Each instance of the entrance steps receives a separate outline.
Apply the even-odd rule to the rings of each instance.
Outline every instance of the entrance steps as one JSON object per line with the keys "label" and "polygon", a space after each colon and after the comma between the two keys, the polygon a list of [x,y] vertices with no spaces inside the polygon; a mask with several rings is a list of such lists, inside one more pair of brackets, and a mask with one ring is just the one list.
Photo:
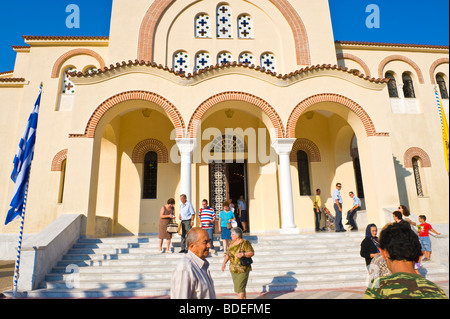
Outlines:
{"label": "entrance steps", "polygon": [[[170,282],[173,271],[184,254],[179,254],[180,239],[177,235],[172,239],[173,254],[159,253],[157,236],[122,237],[113,237],[97,239],[80,239],[57,264],[40,285],[40,289],[25,293],[28,298],[53,298],[162,297],[170,294]],[[365,234],[361,232],[336,233],[305,233],[294,235],[266,234],[245,236],[253,245],[255,251],[254,262],[247,287],[248,293],[279,292],[291,292],[301,290],[308,290],[359,287],[367,287],[367,273],[364,260],[359,254],[361,242]],[[232,279],[228,269],[222,273],[223,250],[211,254],[208,259],[217,294],[234,294]],[[423,264],[426,268],[427,278],[435,282],[448,281],[448,269],[440,264],[428,262]],[[214,243],[216,248],[221,245],[217,237]]]}

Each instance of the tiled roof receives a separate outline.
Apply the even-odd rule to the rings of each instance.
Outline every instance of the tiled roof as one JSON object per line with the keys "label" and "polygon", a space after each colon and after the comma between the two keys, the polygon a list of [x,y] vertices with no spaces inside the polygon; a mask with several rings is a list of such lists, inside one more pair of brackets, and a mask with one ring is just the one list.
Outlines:
{"label": "tiled roof", "polygon": [[129,60],[128,62],[122,61],[122,63],[117,63],[91,73],[87,72],[84,73],[80,72],[72,72],[68,74],[73,77],[84,77],[95,76],[95,74],[99,74],[123,67],[135,66],[139,65],[162,69],[179,77],[188,79],[193,78],[201,74],[216,70],[229,68],[231,67],[246,68],[261,72],[274,77],[285,80],[300,74],[313,71],[324,70],[336,70],[348,73],[368,81],[378,83],[386,83],[390,80],[383,78],[373,78],[365,75],[356,70],[350,70],[347,68],[336,65],[326,64],[309,66],[284,75],[275,73],[258,66],[234,62],[222,64],[217,64],[192,73],[187,74],[174,72],[174,70],[155,63],[136,60],[134,61]]}
{"label": "tiled roof", "polygon": [[24,82],[26,81],[25,78],[9,78],[5,77],[7,78],[0,78],[0,82],[4,83],[5,82]]}
{"label": "tiled roof", "polygon": [[335,41],[336,44],[353,45],[374,46],[386,46],[395,47],[416,48],[425,48],[444,49],[449,49],[449,46],[439,45],[414,44],[389,43],[379,42],[371,42],[351,41]]}
{"label": "tiled roof", "polygon": [[24,40],[107,40],[110,38],[107,36],[35,36],[26,35],[22,36]]}

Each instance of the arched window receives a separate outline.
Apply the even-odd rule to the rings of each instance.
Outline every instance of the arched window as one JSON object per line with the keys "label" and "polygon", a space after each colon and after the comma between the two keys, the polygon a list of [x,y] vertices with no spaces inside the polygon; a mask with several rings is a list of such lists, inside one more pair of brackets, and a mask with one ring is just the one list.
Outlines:
{"label": "arched window", "polygon": [[299,177],[299,181],[300,195],[311,195],[310,175],[309,168],[309,162],[307,153],[305,151],[299,150],[297,153],[298,173]]}
{"label": "arched window", "polygon": [[187,53],[182,51],[179,51],[174,54],[173,59],[173,68],[174,72],[179,73],[189,73],[189,68],[190,62],[189,57]]}
{"label": "arched window", "polygon": [[196,16],[195,21],[195,37],[198,38],[211,38],[211,27],[209,15],[205,14],[206,13],[201,13]]}
{"label": "arched window", "polygon": [[232,38],[232,20],[231,7],[227,4],[220,4],[217,8],[217,38],[222,39],[228,39]]}
{"label": "arched window", "polygon": [[216,152],[229,153],[241,153],[245,152],[245,147],[244,140],[240,136],[232,135],[221,135],[223,136],[218,136],[211,142],[210,147],[210,151],[212,155]]}
{"label": "arched window", "polygon": [[238,38],[243,39],[251,39],[254,37],[253,32],[253,23],[252,19],[249,15],[245,14],[238,16]]}
{"label": "arched window", "polygon": [[219,53],[217,58],[217,62],[218,64],[222,64],[231,63],[233,60],[233,58],[230,52],[228,52],[224,51],[224,52]]}
{"label": "arched window", "polygon": [[206,52],[201,52],[196,55],[195,66],[195,70],[197,71],[201,69],[205,68],[212,65],[211,58],[210,54]]}
{"label": "arched window", "polygon": [[436,83],[438,84],[442,100],[443,99],[449,99],[446,83],[444,78],[442,74],[437,74],[436,77]]}
{"label": "arched window", "polygon": [[143,199],[157,199],[157,180],[158,160],[156,152],[150,151],[145,155],[144,164],[144,170],[143,193]]}
{"label": "arched window", "polygon": [[77,72],[77,69],[74,67],[68,67],[62,72],[62,76],[61,93],[64,94],[75,94],[75,84],[73,83],[68,75],[68,73],[75,72]]}
{"label": "arched window", "polygon": [[397,88],[397,84],[393,73],[389,72],[388,71],[385,75],[385,79],[389,79],[388,86],[389,97],[393,98],[397,98],[399,97]]}
{"label": "arched window", "polygon": [[415,95],[413,81],[409,73],[406,72],[402,74],[403,86],[404,97],[407,98],[413,98],[417,97]]}
{"label": "arched window", "polygon": [[418,157],[414,157],[413,159],[412,157],[412,163],[415,181],[416,188],[417,194],[419,197],[423,197],[424,195],[421,178],[420,173],[420,164],[419,166],[420,161]]}
{"label": "arched window", "polygon": [[63,203],[64,192],[65,180],[66,170],[66,166],[67,160],[63,160],[61,164],[61,170],[60,183],[58,199],[58,203]]}
{"label": "arched window", "polygon": [[265,53],[261,55],[261,67],[263,67],[267,70],[269,70],[275,73],[277,65],[275,56],[271,53]]}
{"label": "arched window", "polygon": [[244,52],[240,54],[239,58],[239,62],[244,64],[246,63],[250,65],[254,64],[254,58],[252,54],[248,52]]}

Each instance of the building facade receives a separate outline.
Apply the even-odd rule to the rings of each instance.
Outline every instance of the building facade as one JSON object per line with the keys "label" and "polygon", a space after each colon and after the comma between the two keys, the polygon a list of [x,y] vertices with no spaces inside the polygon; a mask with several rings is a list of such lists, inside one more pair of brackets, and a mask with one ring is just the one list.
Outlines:
{"label": "building facade", "polygon": [[[149,233],[157,233],[160,208],[171,196],[178,201],[180,194],[186,194],[197,210],[205,198],[220,212],[222,200],[232,198],[235,203],[242,194],[248,205],[251,232],[295,232],[314,229],[313,196],[317,188],[322,189],[322,201],[332,211],[331,195],[337,182],[343,185],[344,212],[353,206],[347,192],[354,191],[363,201],[365,221],[383,225],[386,221],[385,212],[403,203],[415,214],[425,214],[433,223],[448,223],[449,187],[442,139],[440,115],[435,96],[437,91],[448,118],[448,47],[440,46],[334,41],[328,1],[251,0],[203,1],[178,0],[113,0],[110,37],[78,37],[24,36],[25,45],[12,47],[18,53],[14,70],[0,74],[0,144],[3,150],[0,165],[2,219],[6,217],[14,185],[9,178],[16,149],[42,81],[44,86],[40,111],[35,155],[31,172],[25,232],[37,233],[63,214],[80,213],[86,216],[83,233],[88,236]],[[18,221],[0,227],[0,234],[16,233]]]}

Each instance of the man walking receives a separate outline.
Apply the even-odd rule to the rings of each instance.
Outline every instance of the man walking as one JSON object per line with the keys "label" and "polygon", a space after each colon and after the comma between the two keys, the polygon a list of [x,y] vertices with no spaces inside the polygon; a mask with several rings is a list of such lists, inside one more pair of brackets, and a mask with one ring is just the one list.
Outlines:
{"label": "man walking", "polygon": [[347,219],[348,221],[346,225],[350,225],[351,227],[350,231],[357,231],[358,229],[355,221],[356,215],[356,214],[361,208],[361,200],[352,192],[349,193],[350,198],[352,198],[353,202],[353,206],[347,213]]}
{"label": "man walking", "polygon": [[332,197],[334,205],[335,215],[335,231],[338,232],[344,232],[346,231],[343,226],[342,221],[342,205],[343,201],[341,196],[340,191],[342,187],[341,183],[336,183],[336,188],[333,193]]}
{"label": "man walking", "polygon": [[181,220],[182,234],[181,245],[181,249],[180,253],[187,253],[188,248],[186,242],[186,236],[187,234],[194,224],[195,215],[195,211],[192,205],[188,200],[187,202],[187,197],[184,193],[180,197],[181,205],[180,203],[180,208],[179,219]]}
{"label": "man walking", "polygon": [[215,252],[213,241],[214,226],[215,220],[215,213],[214,209],[208,206],[208,202],[205,198],[202,202],[202,208],[200,208],[199,213],[199,221],[202,229],[203,229],[208,232],[208,234],[211,240],[211,252]]}
{"label": "man walking", "polygon": [[187,235],[188,252],[182,259],[173,273],[171,280],[171,299],[216,299],[214,284],[209,268],[209,262],[205,259],[209,255],[210,241],[211,241],[207,232],[199,227],[196,227],[191,229]]}

